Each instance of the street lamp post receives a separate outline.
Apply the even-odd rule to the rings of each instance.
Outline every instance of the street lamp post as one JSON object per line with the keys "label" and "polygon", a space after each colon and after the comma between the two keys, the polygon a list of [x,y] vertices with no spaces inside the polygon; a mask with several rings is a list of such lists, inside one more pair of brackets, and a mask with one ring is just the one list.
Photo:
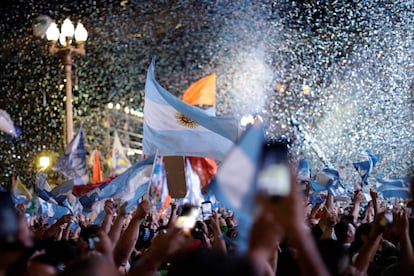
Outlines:
{"label": "street lamp post", "polygon": [[73,124],[72,101],[72,66],[73,62],[72,57],[78,55],[85,55],[84,41],[86,41],[88,34],[82,23],[78,23],[75,30],[73,23],[69,19],[65,19],[61,27],[61,32],[57,27],[56,23],[52,23],[46,31],[46,36],[50,43],[49,48],[49,52],[52,56],[57,53],[60,54],[63,65],[64,63],[66,83],[65,87],[66,91],[66,124],[67,128],[66,137],[66,142],[69,143],[73,138]]}

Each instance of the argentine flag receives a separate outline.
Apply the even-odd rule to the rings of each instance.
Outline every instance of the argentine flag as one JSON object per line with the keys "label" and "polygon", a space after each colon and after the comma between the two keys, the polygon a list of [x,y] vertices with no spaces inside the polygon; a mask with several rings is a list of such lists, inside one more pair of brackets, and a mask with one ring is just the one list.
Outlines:
{"label": "argentine flag", "polygon": [[262,149],[264,138],[264,130],[262,126],[251,126],[245,133],[237,145],[233,148],[224,160],[216,175],[216,179],[211,183],[211,188],[217,199],[228,209],[233,210],[239,222],[238,237],[238,250],[242,252],[247,250],[250,229],[253,221],[252,213],[254,209],[254,197],[256,193],[256,178],[258,171],[257,163],[259,163],[262,153]]}
{"label": "argentine flag", "polygon": [[84,185],[89,183],[89,177],[86,168],[86,151],[84,138],[83,127],[81,124],[79,131],[70,143],[61,157],[53,169],[60,172],[68,178],[73,180],[74,185]]}
{"label": "argentine flag", "polygon": [[344,195],[346,191],[343,187],[341,183],[341,179],[337,170],[330,168],[325,168],[318,172],[315,177],[315,180],[310,180],[310,185],[313,191],[318,192],[324,191],[327,190],[328,192],[334,196]]}
{"label": "argentine flag", "polygon": [[197,107],[185,103],[174,96],[160,85],[154,78],[154,59],[150,65],[148,70],[145,88],[143,151],[145,155],[155,155],[158,149],[158,154],[164,156],[194,156],[209,157],[218,160],[222,160],[225,155],[230,149],[237,138],[238,132],[238,122],[233,118],[210,116]]}
{"label": "argentine flag", "polygon": [[378,157],[373,154],[368,150],[366,150],[360,153],[359,161],[354,163],[353,164],[355,168],[358,172],[364,184],[368,184],[368,178],[372,171],[378,160]]}
{"label": "argentine flag", "polygon": [[393,178],[385,177],[387,178],[382,178],[376,177],[376,188],[379,193],[383,195],[384,198],[401,198],[408,199],[412,196],[409,189],[410,177]]}

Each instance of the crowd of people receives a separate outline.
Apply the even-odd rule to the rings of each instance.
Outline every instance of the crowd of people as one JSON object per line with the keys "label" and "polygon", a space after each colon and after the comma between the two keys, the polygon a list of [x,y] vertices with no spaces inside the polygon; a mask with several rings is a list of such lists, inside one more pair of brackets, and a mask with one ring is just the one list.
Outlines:
{"label": "crowd of people", "polygon": [[[311,192],[308,188],[304,193],[297,189],[296,179],[292,179],[290,194],[282,197],[271,197],[261,194],[257,194],[254,222],[251,228],[247,252],[239,252],[237,241],[239,222],[231,210],[216,208],[210,217],[197,217],[194,224],[185,228],[177,222],[189,207],[172,203],[166,213],[154,213],[149,201],[144,199],[128,214],[125,206],[109,198],[105,203],[105,217],[101,224],[94,224],[81,216],[65,215],[51,225],[47,225],[44,217],[33,217],[28,224],[23,212],[16,207],[12,197],[8,192],[0,192],[0,275],[211,275],[414,275],[414,225],[410,215],[411,205],[383,204],[375,190],[370,190],[372,201],[365,201],[362,192],[357,190],[347,208],[339,205],[329,193],[323,202],[310,202]],[[73,227],[75,220],[79,227]],[[414,183],[410,183],[413,191]]]}

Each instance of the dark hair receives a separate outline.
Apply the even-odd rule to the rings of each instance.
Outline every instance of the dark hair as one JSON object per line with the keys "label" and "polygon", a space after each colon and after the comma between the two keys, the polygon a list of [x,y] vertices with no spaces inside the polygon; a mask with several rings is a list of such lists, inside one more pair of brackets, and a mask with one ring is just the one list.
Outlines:
{"label": "dark hair", "polygon": [[195,251],[190,254],[185,254],[178,256],[167,274],[170,276],[179,275],[196,275],[200,276],[221,275],[236,276],[243,275],[247,276],[252,275],[257,275],[253,265],[246,257],[235,255],[227,255],[216,253],[212,251]]}
{"label": "dark hair", "polygon": [[336,238],[337,236],[337,241],[343,244],[344,243],[345,243],[347,239],[347,235],[349,227],[349,222],[341,220],[341,221],[337,223],[334,227]]}
{"label": "dark hair", "polygon": [[69,276],[73,275],[80,276],[99,276],[95,270],[97,266],[101,265],[102,263],[106,263],[108,262],[106,258],[102,256],[98,255],[94,255],[90,256],[87,256],[81,257],[70,262],[64,270],[57,275],[62,276]]}
{"label": "dark hair", "polygon": [[319,251],[324,262],[326,266],[332,275],[341,275],[345,271],[349,264],[349,256],[347,251],[338,241],[330,239],[323,240],[319,240],[318,245]]}
{"label": "dark hair", "polygon": [[366,224],[362,224],[356,228],[355,233],[354,241],[351,244],[350,249],[349,247],[349,252],[351,256],[358,252],[361,248],[363,246],[364,242],[362,239],[362,237],[363,235],[368,236],[371,231],[372,227],[372,224],[368,223],[364,223]]}

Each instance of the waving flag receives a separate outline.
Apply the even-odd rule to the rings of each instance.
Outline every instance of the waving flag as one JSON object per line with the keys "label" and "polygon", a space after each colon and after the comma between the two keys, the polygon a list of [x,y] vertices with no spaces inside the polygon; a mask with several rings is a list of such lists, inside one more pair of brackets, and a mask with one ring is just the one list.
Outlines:
{"label": "waving flag", "polygon": [[51,202],[57,204],[56,200],[54,199],[53,198],[51,191],[51,189],[47,181],[45,173],[41,172],[36,175],[36,184],[35,191],[38,196],[39,197],[48,202]]}
{"label": "waving flag", "polygon": [[117,175],[119,175],[126,171],[127,169],[131,167],[131,164],[129,160],[126,156],[124,148],[121,143],[121,142],[118,134],[116,130],[114,133],[114,139],[112,149],[112,158],[111,160],[112,174]]}
{"label": "waving flag", "polygon": [[390,178],[389,177],[383,178],[376,177],[377,185],[376,183],[376,188],[379,193],[383,195],[384,198],[402,198],[406,199],[411,198],[410,188],[409,187],[410,181],[410,177]]}
{"label": "waving flag", "polygon": [[91,217],[92,219],[96,219],[103,210],[105,200],[109,198],[119,199],[122,202],[128,202],[127,210],[129,210],[137,203],[139,199],[147,193],[149,180],[151,175],[152,165],[154,158],[150,157],[135,164],[123,173],[109,183],[100,186],[96,189],[80,197],[79,199],[84,209],[84,213],[92,212]]}
{"label": "waving flag", "polygon": [[0,110],[0,130],[4,132],[9,135],[14,136],[12,137],[17,137],[16,130],[12,120],[11,120],[10,116],[5,110],[1,109]]}
{"label": "waving flag", "polygon": [[364,184],[368,184],[368,178],[376,164],[378,160],[378,157],[373,154],[368,150],[365,150],[360,154],[359,161],[354,163],[353,164],[355,168],[358,172],[361,177]]}
{"label": "waving flag", "polygon": [[228,209],[233,210],[239,221],[239,232],[238,236],[239,244],[239,250],[244,252],[247,248],[249,233],[253,218],[251,213],[253,209],[255,190],[256,175],[258,170],[257,165],[259,162],[262,152],[262,147],[264,139],[264,129],[260,126],[252,126],[246,131],[237,145],[227,155],[217,173],[215,181],[212,182],[211,187],[218,200]]}
{"label": "waving flag", "polygon": [[207,106],[214,106],[216,102],[215,98],[216,94],[216,75],[217,74],[213,73],[205,77],[192,84],[184,93],[182,97],[183,101],[192,105]]}
{"label": "waving flag", "polygon": [[197,174],[193,169],[190,160],[186,157],[185,164],[185,170],[187,189],[187,193],[185,197],[184,198],[184,203],[188,203],[199,207],[204,200],[204,197],[201,192],[201,186],[200,179]]}
{"label": "waving flag", "polygon": [[32,199],[32,195],[31,193],[22,182],[19,176],[17,179],[13,180],[12,183],[13,188],[13,192],[15,195],[19,195],[23,196],[28,200]]}
{"label": "waving flag", "polygon": [[67,147],[63,156],[59,159],[57,163],[53,169],[60,172],[68,178],[73,180],[74,185],[83,185],[89,183],[89,177],[87,173],[85,156],[86,158],[86,151],[84,141],[83,126],[81,125],[78,132],[74,138]]}
{"label": "waving flag", "polygon": [[[193,84],[187,89],[183,95],[182,100],[187,103],[191,105],[204,106],[212,106],[207,109],[203,109],[203,111],[211,116],[215,116],[215,107],[216,99],[215,101],[216,91],[216,74],[214,73],[198,81]],[[193,157],[187,157],[192,165],[192,170],[199,176],[202,192],[207,191],[209,183],[212,177],[216,174],[217,170],[217,166],[215,160],[210,158],[191,156]]]}
{"label": "waving flag", "polygon": [[148,198],[152,205],[159,207],[163,206],[164,201],[168,198],[168,188],[167,183],[166,170],[163,161],[163,157],[156,154],[154,158],[154,161],[152,169],[151,177],[148,189]]}
{"label": "waving flag", "polygon": [[325,191],[326,190],[334,196],[344,195],[343,194],[347,191],[342,186],[340,177],[338,171],[334,169],[329,168],[325,168],[316,174],[315,179],[316,180],[310,180],[310,185],[313,190],[317,192]]}
{"label": "waving flag", "polygon": [[220,118],[208,115],[198,108],[187,104],[178,99],[162,87],[154,78],[154,60],[148,70],[145,88],[144,123],[143,150],[144,154],[151,155],[155,155],[158,149],[160,155],[167,156],[194,156],[211,157],[220,161],[232,146],[238,135],[238,122],[233,118]]}
{"label": "waving flag", "polygon": [[60,204],[62,204],[66,198],[67,199],[70,196],[72,195],[72,191],[74,186],[74,184],[73,180],[69,180],[55,187],[51,192],[52,197]]}
{"label": "waving flag", "polygon": [[311,170],[309,166],[309,161],[305,158],[303,158],[303,159],[299,161],[297,175],[297,180],[302,181],[309,181],[311,177]]}
{"label": "waving flag", "polygon": [[92,184],[102,183],[102,173],[99,156],[99,152],[96,148],[93,153],[93,157],[92,172]]}
{"label": "waving flag", "polygon": [[70,211],[68,208],[52,203],[46,201],[40,198],[38,198],[39,205],[38,206],[38,216],[42,216],[46,217],[46,223],[50,225],[63,216],[70,213]]}

